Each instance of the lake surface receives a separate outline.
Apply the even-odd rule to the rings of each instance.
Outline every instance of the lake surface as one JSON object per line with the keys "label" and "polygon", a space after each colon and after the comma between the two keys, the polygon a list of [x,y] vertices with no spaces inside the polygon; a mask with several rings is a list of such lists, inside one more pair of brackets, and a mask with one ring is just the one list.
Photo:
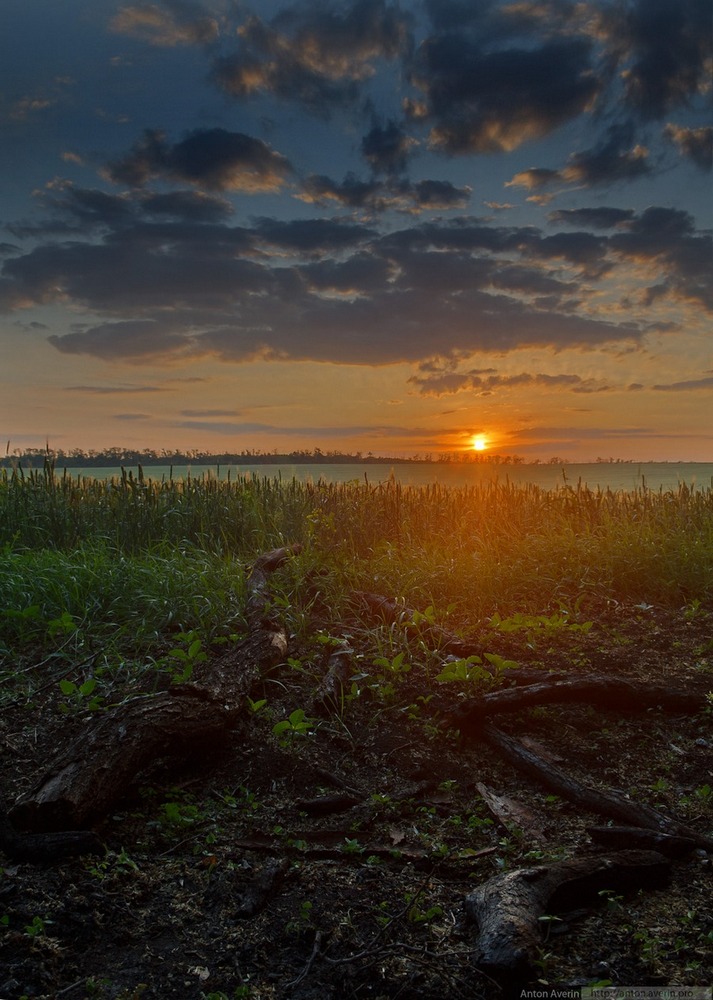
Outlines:
{"label": "lake surface", "polygon": [[[713,490],[713,463],[604,463],[553,465],[512,465],[412,462],[401,464],[276,464],[242,465],[144,466],[144,476],[153,480],[160,480],[209,477],[234,480],[248,475],[257,478],[306,481],[347,482],[354,480],[377,484],[393,479],[406,486],[424,486],[436,483],[454,487],[479,484],[495,481],[519,484],[534,484],[544,489],[554,489],[568,485],[575,488],[580,484],[594,490],[633,491],[645,487],[652,490],[676,491],[680,485],[702,490]],[[66,468],[73,477],[103,479],[121,476],[121,468]],[[135,477],[138,471],[136,466],[125,466]]]}

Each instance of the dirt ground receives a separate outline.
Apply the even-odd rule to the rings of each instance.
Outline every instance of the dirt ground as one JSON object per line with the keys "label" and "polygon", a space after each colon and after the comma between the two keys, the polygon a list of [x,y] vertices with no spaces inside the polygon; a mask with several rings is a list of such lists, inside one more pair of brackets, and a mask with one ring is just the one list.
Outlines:
{"label": "dirt ground", "polygon": [[[289,660],[253,690],[253,709],[225,741],[169,773],[160,762],[139,778],[131,795],[98,829],[107,854],[36,865],[0,858],[0,999],[55,998],[309,1000],[497,998],[506,994],[476,967],[478,928],[464,919],[464,898],[479,884],[503,871],[597,852],[585,828],[607,820],[580,810],[524,777],[487,746],[445,727],[438,707],[455,689],[426,675],[426,665],[413,661],[409,672],[375,681],[373,633],[356,622],[328,628],[354,650],[348,698],[330,715],[307,711],[330,649],[296,643]],[[623,894],[614,886],[575,912],[548,915],[532,985],[564,988],[605,981],[618,985],[710,985],[713,948],[711,855],[699,849],[673,862],[668,887]],[[505,731],[533,740],[573,775],[598,787],[615,787],[709,835],[713,834],[713,739],[710,710],[695,716],[605,711],[583,705],[557,705],[500,717],[497,724]],[[588,632],[475,634],[474,645],[534,668],[573,675],[608,674],[703,691],[713,689],[713,615],[698,607],[672,612],[649,607],[603,609]],[[81,734],[92,716],[61,713],[55,685],[27,704],[10,704],[0,719],[0,788],[9,803],[32,785],[57,747]],[[530,810],[508,824],[494,818],[476,786],[480,783]],[[273,727],[297,709],[305,709],[282,734]]]}

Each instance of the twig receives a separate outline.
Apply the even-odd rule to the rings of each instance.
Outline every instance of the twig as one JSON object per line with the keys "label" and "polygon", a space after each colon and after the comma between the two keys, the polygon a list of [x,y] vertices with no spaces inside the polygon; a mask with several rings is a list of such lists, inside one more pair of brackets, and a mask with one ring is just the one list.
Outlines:
{"label": "twig", "polygon": [[300,984],[306,977],[309,973],[317,955],[319,952],[322,940],[322,932],[318,929],[315,933],[314,945],[310,956],[303,970],[297,978],[287,984],[287,988],[293,988]]}

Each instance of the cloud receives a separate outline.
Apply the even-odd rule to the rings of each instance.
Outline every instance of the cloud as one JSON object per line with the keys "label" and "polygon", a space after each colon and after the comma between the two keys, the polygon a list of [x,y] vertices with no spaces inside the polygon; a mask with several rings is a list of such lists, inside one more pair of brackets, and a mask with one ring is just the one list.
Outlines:
{"label": "cloud", "polygon": [[669,123],[664,127],[664,135],[677,146],[681,155],[691,160],[696,166],[705,171],[710,171],[713,167],[713,127],[709,126],[697,128],[688,128]]}
{"label": "cloud", "polygon": [[667,384],[658,384],[653,386],[654,390],[672,392],[687,391],[708,390],[713,389],[713,376],[706,376],[708,377],[683,381]]}
{"label": "cloud", "polygon": [[446,32],[429,37],[420,47],[411,80],[423,92],[424,110],[418,112],[431,122],[430,142],[432,147],[449,154],[493,153],[513,150],[525,142],[542,137],[584,112],[599,93],[597,79],[591,71],[591,43],[585,38],[555,39],[532,45],[512,45],[486,51],[477,38],[466,33]]}
{"label": "cloud", "polygon": [[561,169],[541,168],[532,168],[516,173],[505,187],[518,186],[534,191],[558,185],[575,185],[588,188],[606,186],[625,181],[629,182],[637,180],[652,173],[648,149],[639,143],[627,148],[632,140],[632,130],[630,126],[611,126],[603,140],[592,148],[571,154]]}
{"label": "cloud", "polygon": [[117,359],[144,358],[171,355],[181,351],[185,344],[185,338],[156,322],[141,320],[101,324],[83,332],[70,333],[63,336],[52,335],[47,340],[60,351],[69,354],[90,354],[96,357],[107,359]]}
{"label": "cloud", "polygon": [[76,392],[95,395],[136,394],[163,392],[167,391],[164,387],[156,386],[104,386],[79,385],[75,386],[68,386],[63,390],[67,392]]}
{"label": "cloud", "polygon": [[239,47],[236,52],[216,58],[212,68],[212,78],[219,87],[235,98],[244,98],[260,93],[269,93],[286,100],[299,102],[312,111],[327,114],[332,106],[353,103],[359,96],[362,83],[374,74],[374,63],[381,59],[393,60],[410,49],[410,17],[396,5],[380,0],[357,0],[340,8],[329,4],[301,4],[281,11],[269,23],[254,15],[248,17],[238,29]]}
{"label": "cloud", "polygon": [[612,229],[632,220],[635,215],[634,210],[605,207],[599,207],[591,208],[585,207],[580,209],[564,210],[557,210],[550,213],[548,217],[550,222],[554,224],[564,224],[569,226],[599,229]]}
{"label": "cloud", "polygon": [[114,33],[124,34],[158,47],[172,47],[182,45],[206,45],[216,40],[220,31],[218,20],[201,12],[199,7],[187,4],[175,4],[170,11],[155,4],[138,4],[121,7],[108,25]]}
{"label": "cloud", "polygon": [[334,220],[318,219],[283,221],[270,218],[259,218],[254,223],[256,236],[267,244],[291,250],[311,252],[320,251],[325,252],[354,247],[375,236],[377,231],[361,225]]}
{"label": "cloud", "polygon": [[624,101],[645,119],[661,118],[674,107],[685,105],[710,86],[710,65],[712,41],[710,7],[708,0],[688,0],[684,3],[674,0],[630,0],[626,3],[603,6],[599,14],[599,27],[607,47],[607,54],[623,83]]}
{"label": "cloud", "polygon": [[651,207],[623,226],[621,231],[610,237],[609,244],[612,250],[631,260],[658,266],[662,281],[649,287],[650,302],[666,294],[701,305],[708,310],[713,310],[713,272],[710,265],[713,254],[713,242],[710,233],[696,232],[694,218],[684,210],[655,207]]}
{"label": "cloud", "polygon": [[[99,233],[91,225],[86,237],[41,245],[5,261],[0,279],[0,299],[8,309],[55,302],[101,319],[49,340],[58,351],[126,362],[213,357],[240,363],[259,358],[305,360],[378,365],[471,354],[478,351],[504,352],[527,346],[588,347],[625,342],[637,344],[658,321],[658,298],[707,304],[711,298],[710,239],[685,212],[653,207],[638,215],[605,216],[618,224],[610,234],[573,229],[568,215],[568,229],[548,234],[532,226],[507,226],[472,217],[426,221],[390,229],[346,219],[254,219],[250,226],[122,218]],[[632,266],[650,283],[646,296],[620,310],[612,307],[610,275],[618,264]]]}
{"label": "cloud", "polygon": [[306,179],[298,196],[303,201],[321,206],[334,203],[342,207],[369,213],[382,213],[388,210],[418,214],[422,211],[444,211],[466,207],[472,192],[470,187],[459,188],[448,181],[428,180],[413,182],[405,178],[399,179],[361,181],[350,173],[341,183],[322,175],[312,175]]}
{"label": "cloud", "polygon": [[419,438],[433,435],[432,429],[386,425],[328,426],[277,426],[269,424],[244,422],[192,421],[181,421],[174,425],[181,428],[228,435],[264,433],[269,435],[290,436],[300,437],[305,436],[313,436],[318,439],[331,438],[339,438],[382,439],[396,436]]}
{"label": "cloud", "polygon": [[230,132],[220,127],[206,130],[197,129],[175,144],[168,143],[164,132],[149,129],[126,156],[109,164],[106,175],[115,183],[126,184],[140,188],[153,179],[172,179],[192,183],[213,191],[239,191],[245,193],[274,192],[280,190],[293,173],[293,168],[287,158],[276,152],[261,140],[239,132]]}
{"label": "cloud", "polygon": [[559,389],[577,393],[607,392],[612,388],[608,385],[592,378],[585,379],[575,374],[548,375],[544,374],[521,373],[513,375],[500,375],[476,370],[461,372],[450,370],[446,367],[415,375],[408,379],[409,383],[415,385],[419,395],[429,397],[439,397],[464,392],[468,392],[481,396],[490,396],[494,391],[538,387],[550,391]]}
{"label": "cloud", "polygon": [[406,168],[408,159],[417,140],[408,136],[396,122],[391,121],[383,127],[376,123],[364,137],[361,144],[361,152],[375,173],[395,174],[403,172]]}

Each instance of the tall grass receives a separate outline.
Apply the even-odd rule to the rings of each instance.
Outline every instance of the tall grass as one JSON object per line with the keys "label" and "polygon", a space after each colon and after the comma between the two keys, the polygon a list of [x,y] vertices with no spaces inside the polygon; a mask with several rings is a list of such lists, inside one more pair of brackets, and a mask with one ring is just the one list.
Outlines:
{"label": "tall grass", "polygon": [[497,482],[457,488],[439,486],[404,487],[397,483],[311,483],[244,477],[230,483],[207,477],[165,482],[127,475],[108,481],[55,475],[49,466],[42,472],[5,474],[0,481],[0,544],[5,547],[4,569],[38,551],[62,552],[73,563],[90,565],[92,550],[123,565],[160,556],[168,562],[158,572],[171,573],[170,560],[200,557],[205,560],[249,560],[259,551],[296,540],[306,547],[297,571],[329,570],[341,590],[357,587],[384,591],[415,603],[456,603],[469,615],[542,610],[565,603],[569,607],[590,597],[680,606],[690,600],[713,601],[713,491],[694,491],[683,485],[671,493],[644,489],[626,494],[565,486],[555,491]]}

